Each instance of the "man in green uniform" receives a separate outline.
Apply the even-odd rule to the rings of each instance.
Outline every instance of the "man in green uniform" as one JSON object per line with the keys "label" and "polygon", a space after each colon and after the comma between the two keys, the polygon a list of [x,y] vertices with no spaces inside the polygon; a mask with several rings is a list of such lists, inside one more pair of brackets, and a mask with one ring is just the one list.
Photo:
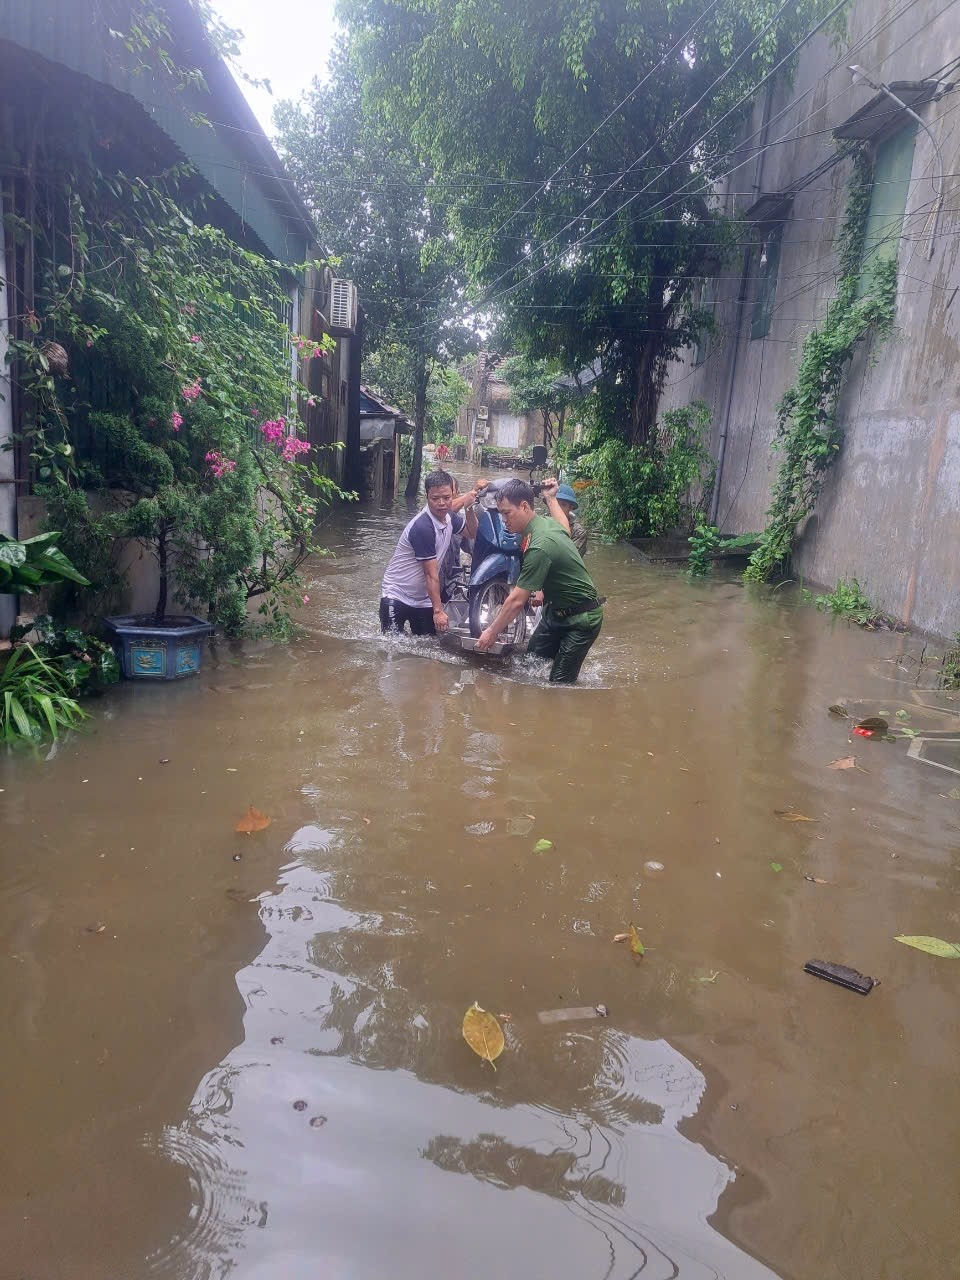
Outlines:
{"label": "man in green uniform", "polygon": [[556,498],[557,481],[544,481],[543,494],[553,519],[535,513],[533,487],[521,480],[510,480],[498,492],[498,509],[508,531],[521,537],[523,560],[520,576],[493,623],[478,638],[476,647],[481,653],[492,646],[503,629],[522,612],[532,594],[542,591],[545,603],[542,619],[530,642],[528,652],[554,660],[549,678],[552,683],[575,683],[588,651],[600,633],[603,618],[602,601],[565,526]]}

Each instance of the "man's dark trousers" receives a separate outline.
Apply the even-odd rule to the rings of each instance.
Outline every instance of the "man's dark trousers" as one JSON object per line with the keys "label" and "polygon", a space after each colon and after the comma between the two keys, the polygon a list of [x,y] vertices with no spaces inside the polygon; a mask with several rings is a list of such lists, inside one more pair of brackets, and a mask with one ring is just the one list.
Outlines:
{"label": "man's dark trousers", "polygon": [[603,610],[599,607],[563,620],[554,617],[548,605],[544,610],[541,620],[529,643],[528,652],[537,656],[552,659],[553,663],[549,678],[551,683],[575,683],[588,652],[600,633],[603,619]]}

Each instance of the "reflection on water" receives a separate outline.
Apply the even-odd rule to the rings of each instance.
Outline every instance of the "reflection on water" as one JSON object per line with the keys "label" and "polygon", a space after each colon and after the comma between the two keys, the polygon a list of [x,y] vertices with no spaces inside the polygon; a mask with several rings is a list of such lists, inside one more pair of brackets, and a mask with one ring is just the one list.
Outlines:
{"label": "reflection on water", "polygon": [[452,1034],[459,1010],[436,1005],[429,980],[411,989],[405,958],[416,925],[407,912],[353,914],[335,899],[344,850],[314,825],[297,831],[289,843],[303,858],[282,871],[279,890],[260,901],[269,942],[238,979],[246,1004],[243,1043],[202,1081],[183,1124],[167,1132],[162,1143],[171,1158],[189,1164],[199,1197],[190,1230],[152,1260],[155,1273],[167,1276],[266,1276],[371,1275],[531,1276],[551,1270],[560,1259],[576,1276],[771,1276],[705,1224],[733,1175],[727,1164],[678,1133],[678,1122],[696,1112],[705,1087],[702,1073],[662,1040],[644,1040],[599,1023],[544,1032],[521,1018],[508,1023],[508,1053],[498,1073],[483,1067]]}
{"label": "reflection on water", "polygon": [[[955,976],[950,965],[893,943],[900,932],[956,937],[960,924],[960,812],[943,773],[889,744],[856,741],[825,708],[839,700],[923,732],[951,736],[960,707],[928,688],[911,637],[856,633],[800,606],[787,592],[749,594],[735,581],[695,585],[616,546],[590,556],[608,616],[578,689],[545,689],[537,663],[476,660],[442,644],[377,634],[378,579],[407,515],[402,508],[338,512],[324,534],[338,556],[316,564],[304,639],[289,648],[218,645],[201,677],[170,689],[122,687],[103,699],[90,731],[42,759],[0,758],[0,1010],[5,1028],[5,1160],[0,1167],[1,1280],[280,1280],[450,1277],[851,1280],[954,1275],[959,1184],[950,1117],[960,1108]],[[474,999],[505,1018],[506,1049],[493,1072],[463,1044],[459,1024]],[[808,977],[802,963],[813,956],[853,965],[884,980],[866,1000]],[[538,1012],[604,1003],[610,1018],[542,1023]],[[233,824],[251,803],[273,819],[268,830],[238,837]],[[611,939],[633,921],[642,932],[642,962]],[[825,765],[850,753],[862,768],[838,773]],[[789,808],[814,820],[790,825],[775,815]]]}

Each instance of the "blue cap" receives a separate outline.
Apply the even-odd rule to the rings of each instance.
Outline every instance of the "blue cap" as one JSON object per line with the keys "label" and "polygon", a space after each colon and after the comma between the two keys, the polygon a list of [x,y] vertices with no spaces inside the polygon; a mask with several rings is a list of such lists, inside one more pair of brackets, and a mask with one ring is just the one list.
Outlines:
{"label": "blue cap", "polygon": [[563,484],[558,487],[556,495],[557,499],[571,503],[575,508],[579,506],[576,494],[572,487],[567,484]]}

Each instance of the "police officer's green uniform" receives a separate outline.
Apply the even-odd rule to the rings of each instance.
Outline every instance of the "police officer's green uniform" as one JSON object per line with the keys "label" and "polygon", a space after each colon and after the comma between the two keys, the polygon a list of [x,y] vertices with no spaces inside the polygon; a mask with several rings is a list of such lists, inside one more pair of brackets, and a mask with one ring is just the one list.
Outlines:
{"label": "police officer's green uniform", "polygon": [[529,653],[553,659],[550,682],[571,683],[576,681],[588,651],[600,633],[603,618],[602,603],[580,555],[566,531],[553,519],[535,515],[528,525],[522,540],[523,560],[517,586],[529,592],[543,591],[545,602],[542,618],[529,644]]}

